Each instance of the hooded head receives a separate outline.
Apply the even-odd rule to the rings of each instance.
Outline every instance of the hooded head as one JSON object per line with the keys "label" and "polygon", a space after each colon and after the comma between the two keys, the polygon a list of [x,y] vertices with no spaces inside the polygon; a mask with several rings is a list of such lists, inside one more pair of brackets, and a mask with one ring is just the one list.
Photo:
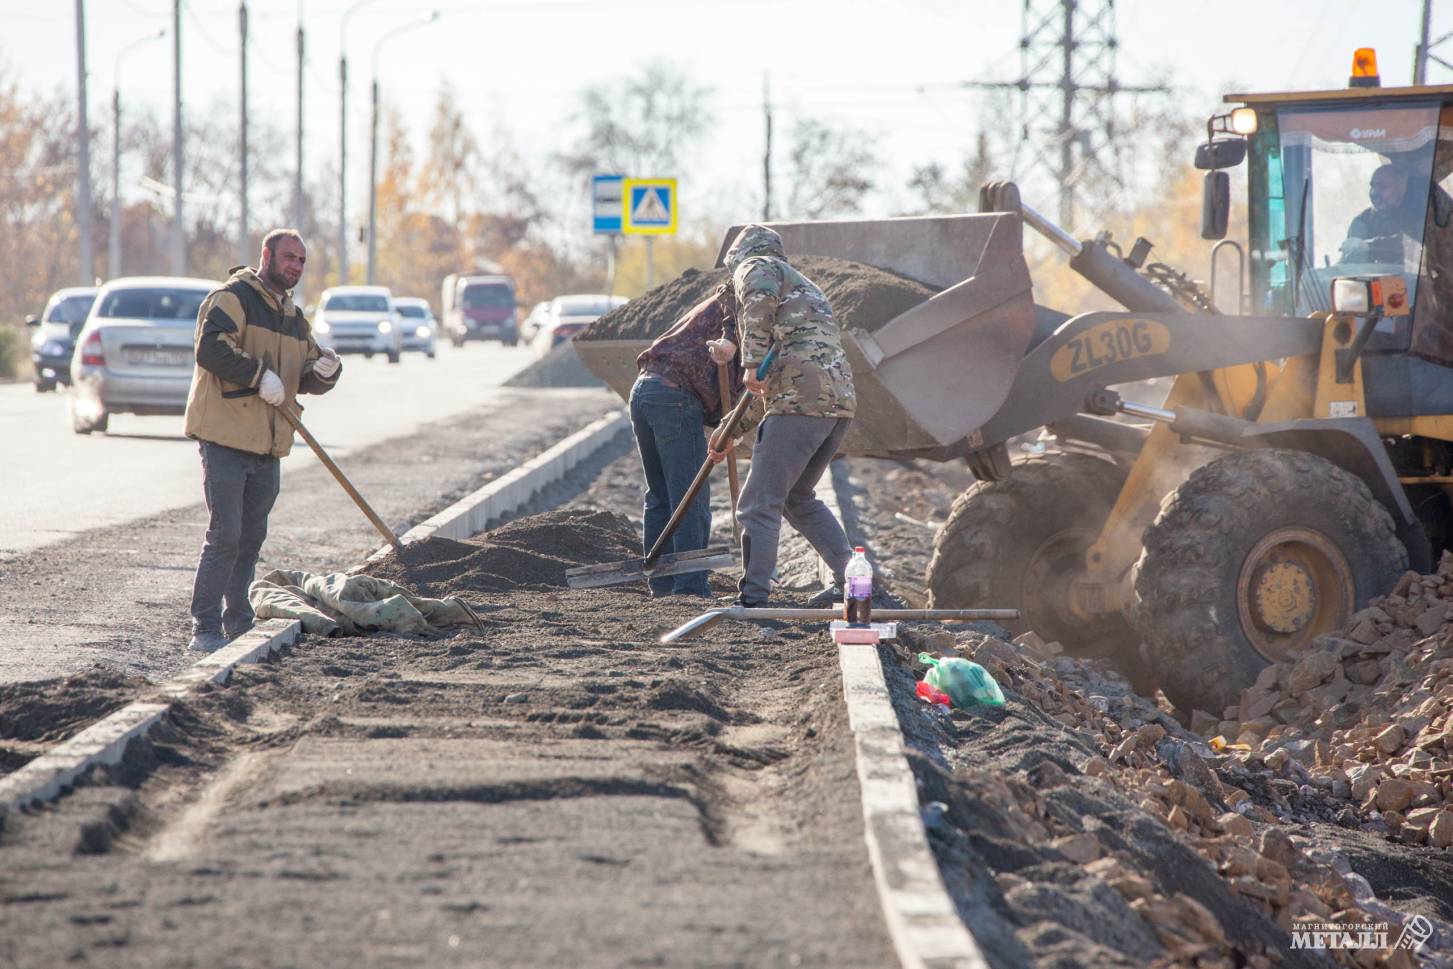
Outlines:
{"label": "hooded head", "polygon": [[765,226],[750,223],[742,229],[734,240],[725,257],[725,265],[728,270],[734,272],[747,258],[757,256],[769,256],[785,260],[785,253],[780,235],[775,231]]}

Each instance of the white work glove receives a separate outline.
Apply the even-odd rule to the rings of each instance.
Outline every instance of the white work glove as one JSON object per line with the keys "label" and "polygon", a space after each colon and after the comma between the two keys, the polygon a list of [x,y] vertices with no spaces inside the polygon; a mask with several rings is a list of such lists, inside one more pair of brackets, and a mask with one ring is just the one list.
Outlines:
{"label": "white work glove", "polygon": [[282,405],[285,399],[285,393],[284,386],[280,378],[272,370],[265,370],[258,386],[258,394],[264,402],[274,407]]}
{"label": "white work glove", "polygon": [[723,338],[721,339],[707,341],[708,352],[714,362],[720,365],[731,363],[737,351],[737,346],[731,341]]}
{"label": "white work glove", "polygon": [[315,360],[312,366],[313,372],[322,379],[331,379],[337,372],[341,363],[335,352],[326,348],[321,350],[322,355]]}

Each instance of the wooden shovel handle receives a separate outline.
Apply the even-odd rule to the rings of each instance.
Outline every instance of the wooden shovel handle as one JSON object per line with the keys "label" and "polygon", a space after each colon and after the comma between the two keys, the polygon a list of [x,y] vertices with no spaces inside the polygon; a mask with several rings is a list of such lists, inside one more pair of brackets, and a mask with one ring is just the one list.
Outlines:
{"label": "wooden shovel handle", "polygon": [[399,540],[351,483],[315,438],[302,423],[300,417],[296,415],[285,405],[275,408],[304,440],[368,519],[402,559],[403,548]]}

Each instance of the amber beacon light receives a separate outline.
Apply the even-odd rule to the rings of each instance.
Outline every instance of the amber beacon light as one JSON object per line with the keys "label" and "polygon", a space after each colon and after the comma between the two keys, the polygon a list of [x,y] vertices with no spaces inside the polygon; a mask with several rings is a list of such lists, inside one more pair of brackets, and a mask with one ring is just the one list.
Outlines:
{"label": "amber beacon light", "polygon": [[1354,52],[1352,62],[1352,71],[1349,81],[1349,87],[1380,87],[1380,78],[1378,73],[1376,53],[1373,48],[1359,48]]}

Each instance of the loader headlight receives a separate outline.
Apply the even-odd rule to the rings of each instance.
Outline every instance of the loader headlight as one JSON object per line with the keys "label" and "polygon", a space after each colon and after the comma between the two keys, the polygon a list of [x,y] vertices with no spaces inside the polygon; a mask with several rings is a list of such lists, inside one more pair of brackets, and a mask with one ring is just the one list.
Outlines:
{"label": "loader headlight", "polygon": [[1365,315],[1370,312],[1373,302],[1370,283],[1366,280],[1351,278],[1334,279],[1332,286],[1332,302],[1334,310],[1339,314]]}
{"label": "loader headlight", "polygon": [[1411,310],[1406,281],[1400,273],[1378,276],[1348,277],[1334,279],[1332,286],[1332,304],[1335,312],[1351,315],[1367,315],[1373,313],[1388,317],[1398,317],[1410,315]]}
{"label": "loader headlight", "polygon": [[1233,110],[1230,115],[1230,127],[1233,132],[1240,135],[1247,136],[1255,133],[1258,128],[1258,121],[1255,109],[1250,107],[1241,107]]}

